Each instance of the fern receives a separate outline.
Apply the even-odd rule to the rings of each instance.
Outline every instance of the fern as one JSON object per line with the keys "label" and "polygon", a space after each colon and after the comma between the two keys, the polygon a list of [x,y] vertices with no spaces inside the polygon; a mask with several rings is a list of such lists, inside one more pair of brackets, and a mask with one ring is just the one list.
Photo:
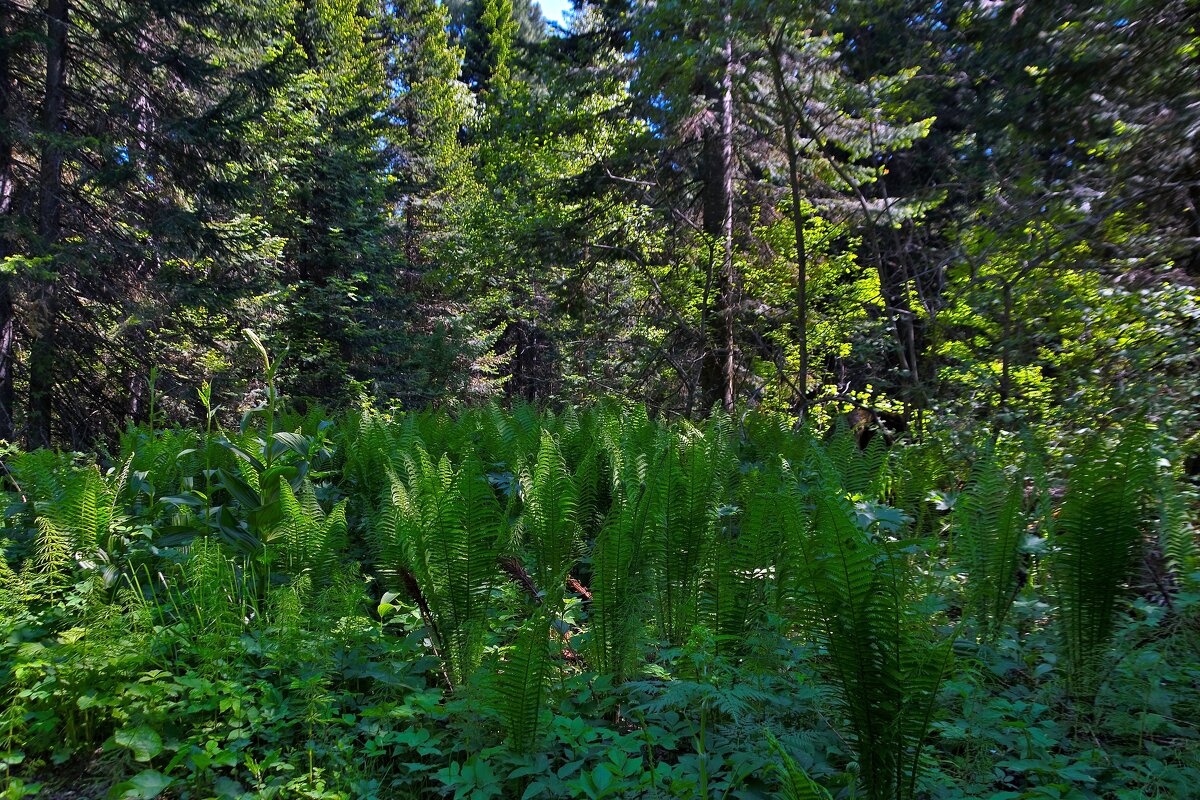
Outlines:
{"label": "fern", "polygon": [[998,462],[993,452],[987,451],[974,466],[968,484],[958,499],[954,512],[953,525],[955,540],[968,576],[968,603],[985,636],[990,639],[998,633],[1020,588],[1017,579],[1020,563],[1020,549],[1026,530],[1025,499],[1025,481],[1020,464],[1009,475]]}
{"label": "fern", "polygon": [[514,462],[526,462],[538,449],[542,439],[543,427],[543,420],[535,406],[523,401],[514,404],[509,414],[509,418],[514,438],[512,443],[514,450]]}
{"label": "fern", "polygon": [[718,532],[712,560],[711,575],[705,594],[707,622],[715,634],[716,655],[734,654],[743,649],[751,633],[755,631],[767,611],[773,610],[779,595],[776,591],[781,522],[773,495],[773,478],[756,469],[742,477],[738,504],[724,504],[718,510]]}
{"label": "fern", "polygon": [[[936,638],[927,618],[916,610],[911,564],[884,542],[876,541],[858,524],[854,509],[839,487],[824,480],[810,498],[813,505],[812,536],[800,546],[797,559],[808,594],[801,607],[810,610],[818,621],[814,631],[829,653],[828,670],[849,726],[858,757],[860,776],[867,796],[875,800],[912,797],[921,762],[920,754],[933,713],[937,690],[949,665],[951,638]],[[803,490],[797,482],[790,490],[793,495]],[[816,465],[815,475],[828,471]],[[794,474],[784,478],[795,482]]]}
{"label": "fern", "polygon": [[499,467],[505,467],[511,470],[521,458],[521,450],[516,432],[510,420],[496,405],[492,404],[483,409],[479,422],[480,440],[480,454],[485,461]]}
{"label": "fern", "polygon": [[701,591],[705,584],[716,538],[717,463],[706,439],[694,433],[686,433],[676,442],[671,442],[665,466],[655,482],[655,518],[651,533],[654,538],[660,564],[656,582],[657,616],[662,634],[669,642],[678,645],[683,643],[698,620]]}
{"label": "fern", "polygon": [[353,498],[364,498],[372,500],[380,496],[396,466],[396,455],[403,449],[394,425],[385,417],[379,414],[362,412],[349,415],[339,430],[337,436],[342,463],[342,479],[347,494]]}
{"label": "fern", "polygon": [[859,447],[855,431],[841,418],[824,448],[829,461],[838,477],[840,487],[847,493],[870,499],[878,499],[882,493],[880,484],[888,448],[882,435],[873,436],[865,449]]}
{"label": "fern", "polygon": [[1120,441],[1110,445],[1097,437],[1078,453],[1054,531],[1053,581],[1057,591],[1061,625],[1073,691],[1085,696],[1095,690],[1099,664],[1112,636],[1117,604],[1133,571],[1149,520],[1149,500],[1156,478],[1150,431],[1144,425],[1126,430]]}
{"label": "fern", "polygon": [[129,488],[135,510],[141,511],[138,501],[143,499],[152,505],[160,497],[173,494],[184,488],[191,488],[203,470],[203,463],[200,437],[195,432],[187,430],[150,431],[142,428],[131,428],[122,437],[120,443],[120,462],[129,464],[130,472]]}
{"label": "fern", "polygon": [[497,579],[496,559],[500,549],[500,508],[477,460],[469,458],[456,473],[445,455],[436,463],[418,446],[415,459],[406,459],[409,486],[398,498],[404,506],[384,511],[393,515],[392,541],[408,551],[413,575],[432,617],[433,633],[442,650],[451,683],[461,686],[479,664],[490,592]]}
{"label": "fern", "polygon": [[1169,474],[1162,477],[1158,490],[1158,545],[1166,560],[1167,565],[1173,573],[1177,584],[1186,588],[1193,588],[1200,583],[1200,545],[1197,540],[1200,532],[1196,525],[1196,493],[1180,480]]}
{"label": "fern", "polygon": [[3,549],[0,549],[0,612],[7,614],[15,612],[28,597],[27,587],[21,577],[13,570],[5,556]]}
{"label": "fern", "polygon": [[412,571],[412,548],[420,518],[405,484],[395,473],[389,472],[387,476],[388,484],[381,493],[381,501],[378,511],[371,516],[367,532],[367,538],[377,569],[394,589],[402,588],[402,577]]}
{"label": "fern", "polygon": [[632,483],[633,478],[645,475],[643,460],[639,471],[630,470],[621,493],[592,551],[592,600],[589,613],[590,635],[594,665],[599,672],[610,674],[618,681],[628,676],[643,632],[641,616],[648,591],[649,577],[645,574],[643,560],[649,501],[644,480]]}
{"label": "fern", "polygon": [[38,531],[34,557],[38,571],[54,580],[64,577],[69,565],[94,563],[99,547],[108,545],[106,540],[121,517],[118,513],[117,502],[128,475],[129,465],[128,461],[111,486],[95,466],[72,471],[71,478],[61,482],[58,497],[34,504],[37,514],[35,523]]}
{"label": "fern", "polygon": [[562,592],[558,590],[551,594],[530,619],[525,622],[517,632],[515,639],[491,684],[490,703],[503,719],[508,745],[517,752],[530,752],[536,743],[542,715],[545,684],[551,661],[550,650],[550,632],[554,617],[553,610],[561,606]]}
{"label": "fern", "polygon": [[892,505],[908,514],[913,519],[912,528],[914,535],[921,537],[936,534],[937,516],[929,495],[935,490],[944,488],[949,478],[945,455],[936,441],[922,444],[907,444],[893,446],[889,452],[880,481],[881,488]]}
{"label": "fern", "polygon": [[304,481],[298,496],[287,481],[280,481],[280,497],[283,519],[281,524],[286,551],[285,556],[289,567],[294,575],[307,574],[317,588],[328,585],[334,574],[337,560],[346,547],[346,500],[341,500],[327,515],[322,509],[310,482]]}
{"label": "fern", "polygon": [[764,476],[757,491],[750,494],[746,502],[748,524],[757,526],[763,531],[759,534],[765,541],[764,550],[769,553],[771,581],[770,611],[782,617],[797,613],[810,594],[806,583],[815,568],[811,527],[812,510],[808,495],[792,473],[789,462],[779,458],[779,464]]}
{"label": "fern", "polygon": [[39,450],[18,455],[7,466],[15,481],[16,487],[23,500],[28,504],[55,500],[62,496],[75,475],[75,468],[70,455],[47,450]]}
{"label": "fern", "polygon": [[605,469],[602,451],[598,444],[592,443],[575,464],[574,481],[577,490],[576,509],[576,518],[579,526],[581,539],[592,540],[599,531],[611,497],[603,480]]}
{"label": "fern", "polygon": [[769,747],[778,760],[773,766],[781,784],[778,796],[784,800],[832,800],[829,792],[815,782],[785,749],[771,732],[767,731],[766,736]]}
{"label": "fern", "polygon": [[532,572],[537,588],[550,595],[565,579],[570,569],[580,555],[581,545],[577,515],[578,490],[553,436],[543,431],[533,475],[524,477],[526,488],[522,526],[526,547],[532,558]]}

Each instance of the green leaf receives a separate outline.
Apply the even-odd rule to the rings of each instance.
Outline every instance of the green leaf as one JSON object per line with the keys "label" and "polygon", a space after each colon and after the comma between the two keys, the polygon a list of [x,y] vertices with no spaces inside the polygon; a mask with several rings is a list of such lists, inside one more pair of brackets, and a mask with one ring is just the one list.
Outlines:
{"label": "green leaf", "polygon": [[385,592],[380,601],[377,608],[377,614],[381,619],[394,611],[398,607],[393,603],[398,597],[397,592]]}
{"label": "green leaf", "polygon": [[217,469],[217,482],[246,510],[258,509],[262,504],[257,492],[239,477],[227,472],[223,469]]}
{"label": "green leaf", "polygon": [[774,766],[781,783],[781,790],[778,796],[790,800],[830,800],[831,796],[828,791],[811,779],[805,770],[799,766],[774,735],[767,731],[766,736],[770,747],[779,760]]}
{"label": "green leaf", "polygon": [[265,369],[270,371],[271,365],[269,354],[264,344],[258,335],[252,330],[248,328],[243,331],[247,338],[258,351],[263,359]]}
{"label": "green leaf", "polygon": [[136,798],[148,799],[157,797],[175,781],[152,768],[138,773],[129,780],[116,785],[111,789],[108,795],[110,800],[130,800]]}
{"label": "green leaf", "polygon": [[163,744],[160,735],[147,725],[140,725],[132,729],[124,729],[115,733],[114,740],[117,745],[130,749],[137,761],[149,761],[162,752]]}
{"label": "green leaf", "polygon": [[611,784],[612,776],[608,768],[604,765],[600,765],[594,769],[591,775],[591,780],[595,788],[602,794],[607,788]]}
{"label": "green leaf", "polygon": [[309,440],[305,437],[295,433],[284,431],[273,433],[273,438],[298,454],[302,456],[307,456],[309,445]]}

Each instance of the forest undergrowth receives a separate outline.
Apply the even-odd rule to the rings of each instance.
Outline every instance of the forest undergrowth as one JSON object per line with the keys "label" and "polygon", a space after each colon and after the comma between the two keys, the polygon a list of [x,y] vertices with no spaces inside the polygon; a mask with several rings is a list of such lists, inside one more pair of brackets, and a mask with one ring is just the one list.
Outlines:
{"label": "forest undergrowth", "polygon": [[536,797],[1183,798],[1200,782],[1196,720],[1200,712],[1200,569],[1194,524],[1195,488],[1174,473],[1165,438],[1147,424],[1127,424],[1059,446],[984,430],[969,447],[932,437],[889,445],[878,435],[864,448],[847,427],[816,435],[769,414],[715,415],[706,424],[652,419],[643,408],[613,403],[557,411],[489,406],[459,412],[286,414],[273,395],[238,428],[177,429],[131,428],[108,455],[12,451],[4,456],[7,503],[0,564],[0,793],[5,797]]}

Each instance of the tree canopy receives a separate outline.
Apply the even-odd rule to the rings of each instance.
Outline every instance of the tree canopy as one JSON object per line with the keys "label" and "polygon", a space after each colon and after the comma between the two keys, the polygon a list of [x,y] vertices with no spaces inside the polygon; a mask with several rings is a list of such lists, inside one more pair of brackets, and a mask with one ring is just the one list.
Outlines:
{"label": "tree canopy", "polygon": [[277,352],[288,348],[284,389],[295,401],[337,408],[364,402],[451,406],[497,396],[572,403],[598,396],[633,396],[666,413],[690,416],[749,404],[825,421],[853,405],[902,414],[907,420],[991,418],[1066,429],[1105,414],[1155,413],[1195,430],[1199,190],[1197,174],[1196,32],[1187,2],[848,2],[835,5],[725,1],[578,3],[566,26],[549,27],[535,3],[305,0],[171,3],[6,1],[0,23],[0,260],[0,438],[85,447],[147,417],[152,392],[161,395],[156,411],[183,422],[198,415],[193,387],[208,380],[231,407],[250,403],[257,386],[240,330],[251,327]]}

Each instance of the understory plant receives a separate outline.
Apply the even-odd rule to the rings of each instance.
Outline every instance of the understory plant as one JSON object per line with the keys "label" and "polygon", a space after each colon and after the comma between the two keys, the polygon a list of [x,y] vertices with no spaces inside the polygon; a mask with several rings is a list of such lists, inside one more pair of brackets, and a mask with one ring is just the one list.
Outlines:
{"label": "understory plant", "polygon": [[[416,413],[288,414],[267,404],[236,431],[132,429],[109,460],[41,452],[9,456],[7,524],[0,536],[0,784],[9,794],[62,783],[54,770],[66,763],[113,798],[175,792],[182,796],[756,797],[1042,797],[1064,785],[1090,798],[1187,784],[1189,732],[1178,722],[1200,708],[1194,686],[1195,588],[1181,569],[1195,559],[1192,507],[1148,426],[1115,430],[1075,448],[1056,466],[998,447],[965,464],[937,442],[859,448],[848,431],[821,436],[765,414],[670,422],[615,404],[550,413],[527,406]],[[1170,569],[1164,580],[1138,582],[1139,570]],[[1139,753],[1151,754],[1162,769],[1137,768]],[[1102,771],[1096,740],[1113,765]],[[1088,699],[1091,716],[1071,711]]]}

